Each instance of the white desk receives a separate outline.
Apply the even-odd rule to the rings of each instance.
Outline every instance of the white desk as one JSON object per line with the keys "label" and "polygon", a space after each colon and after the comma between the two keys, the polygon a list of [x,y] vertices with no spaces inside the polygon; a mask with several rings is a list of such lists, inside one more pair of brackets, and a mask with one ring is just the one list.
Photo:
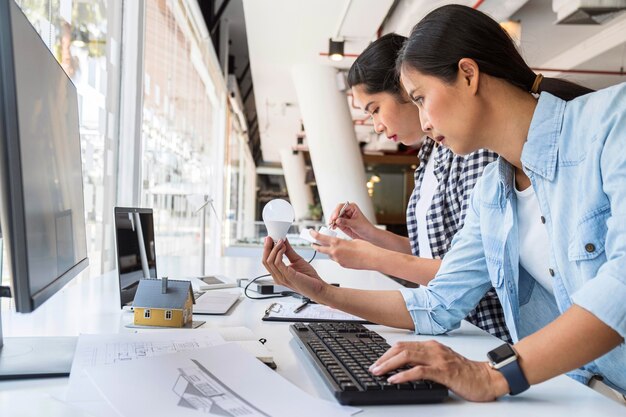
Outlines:
{"label": "white desk", "polygon": [[[5,306],[2,312],[3,337],[20,336],[69,336],[81,333],[109,333],[130,331],[122,326],[132,320],[132,314],[119,310],[116,273],[112,272],[92,279],[79,278],[67,286],[33,313],[25,315],[10,313]],[[543,415],[571,417],[578,416],[626,416],[625,408],[565,376],[561,376],[532,388],[518,397],[505,397],[491,403],[472,403],[461,400],[453,395],[444,404],[400,406],[363,406],[363,416],[409,415],[464,416],[499,417],[532,416]],[[267,346],[274,354],[278,373],[307,392],[317,397],[334,400],[306,357],[291,338],[287,323],[261,321],[264,310],[273,300],[255,301],[243,298],[227,316],[195,316],[206,321],[205,327],[245,326],[251,329],[259,336],[267,339]],[[0,416],[84,416],[83,412],[75,411],[52,397],[62,397],[68,378],[44,379],[0,382]],[[378,273],[346,270],[329,260],[316,260],[312,263],[326,280],[348,286],[361,288],[394,289],[400,285]],[[434,338],[472,359],[484,360],[486,352],[498,345],[499,341],[464,321],[461,328],[448,335]],[[218,272],[234,278],[255,276],[266,272],[258,260],[247,258],[223,258],[208,260],[209,272]],[[371,326],[392,344],[399,340],[429,340],[432,336],[415,336],[406,331],[379,326]],[[239,288],[218,291],[241,291]]]}

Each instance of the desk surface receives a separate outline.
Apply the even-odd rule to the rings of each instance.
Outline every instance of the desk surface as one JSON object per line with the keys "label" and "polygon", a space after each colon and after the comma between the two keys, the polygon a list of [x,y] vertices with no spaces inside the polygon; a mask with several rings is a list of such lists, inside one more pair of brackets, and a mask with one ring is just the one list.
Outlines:
{"label": "desk surface", "polygon": [[[120,311],[117,291],[117,275],[112,272],[93,278],[80,277],[72,282],[33,313],[23,315],[9,312],[5,300],[2,310],[2,326],[4,337],[19,336],[75,336],[81,333],[113,333],[130,331],[123,326],[132,321],[132,313]],[[366,416],[385,416],[392,410],[395,416],[414,416],[416,412],[436,413],[437,417],[471,415],[507,417],[544,415],[557,416],[625,416],[625,408],[565,376],[561,376],[536,386],[518,397],[504,397],[493,403],[470,403],[452,395],[446,403],[433,405],[389,406],[374,406],[362,407]],[[267,339],[267,346],[273,353],[278,367],[277,372],[294,384],[314,396],[335,401],[289,333],[287,323],[261,321],[264,310],[272,301],[242,299],[226,316],[195,316],[206,321],[205,328],[228,326],[246,326],[259,336]],[[63,396],[68,383],[68,378],[44,379],[0,382],[0,416],[20,415],[73,416],[86,415],[54,399]],[[486,352],[499,344],[499,340],[464,321],[461,328],[444,336],[416,336],[406,331],[380,326],[368,326],[382,335],[392,344],[400,340],[423,340],[436,339],[472,359],[484,360]],[[355,288],[398,289],[400,285],[376,272],[347,270],[328,260],[315,260],[313,264],[323,277],[328,281]],[[209,260],[209,272],[222,274],[234,278],[252,277],[266,272],[259,261],[251,258],[222,258]],[[236,288],[216,291],[242,291]],[[286,297],[285,302],[299,302]]]}

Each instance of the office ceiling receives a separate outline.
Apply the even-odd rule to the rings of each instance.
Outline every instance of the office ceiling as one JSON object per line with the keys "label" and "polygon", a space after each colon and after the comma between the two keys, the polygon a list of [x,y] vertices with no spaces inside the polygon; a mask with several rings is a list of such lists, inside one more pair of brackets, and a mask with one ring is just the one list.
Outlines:
{"label": "office ceiling", "polygon": [[[358,53],[371,41],[393,2],[392,0],[354,0],[342,25],[340,20],[348,2],[336,0],[244,0],[243,4],[255,92],[263,157],[266,162],[279,162],[279,149],[291,147],[296,144],[296,136],[300,128],[301,119],[295,89],[291,79],[291,69],[295,64],[306,63],[313,65],[331,65],[331,60],[319,54],[328,51],[328,39],[334,36],[338,28],[341,36],[347,38],[345,53]],[[345,60],[334,66],[347,69],[352,61]]]}
{"label": "office ceiling", "polygon": [[[355,58],[347,58],[337,64],[319,53],[327,52],[328,41],[338,30],[347,39],[345,53],[359,54],[375,36],[387,16],[382,33],[394,31],[406,35],[417,21],[435,7],[450,3],[460,3],[473,6],[480,2],[478,8],[501,21],[509,17],[521,21],[522,29],[520,50],[532,67],[571,70],[594,70],[618,72],[625,66],[626,44],[626,13],[617,14],[602,25],[555,25],[556,15],[549,0],[467,0],[461,1],[375,0],[243,0],[243,9],[261,143],[262,159],[266,162],[280,162],[279,150],[295,146],[301,118],[295,90],[291,78],[291,68],[296,64],[331,65],[341,69],[348,69]],[[547,76],[561,76],[596,89],[626,81],[626,76],[554,72],[543,72]],[[370,133],[372,126],[356,126],[358,138]],[[354,118],[363,118],[362,112],[354,111]],[[348,11],[342,25],[341,19],[349,3]]]}

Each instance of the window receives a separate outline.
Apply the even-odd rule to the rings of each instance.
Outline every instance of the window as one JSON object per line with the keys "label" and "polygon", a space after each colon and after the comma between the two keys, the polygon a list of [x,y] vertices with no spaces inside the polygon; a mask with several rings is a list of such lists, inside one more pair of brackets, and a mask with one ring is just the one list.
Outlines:
{"label": "window", "polygon": [[212,161],[216,154],[213,150],[216,140],[224,140],[215,137],[218,102],[215,81],[222,78],[221,74],[214,76],[209,68],[206,46],[196,37],[190,23],[193,19],[179,1],[147,1],[145,17],[144,74],[142,121],[142,140],[143,156],[141,206],[153,207],[156,233],[159,244],[159,258],[163,257],[166,265],[171,258],[196,254],[199,261],[202,249],[198,241],[201,231],[201,221],[199,209],[207,196],[214,197],[215,189],[208,184],[217,175],[221,175]]}
{"label": "window", "polygon": [[144,312],[144,318],[149,319],[151,316],[151,310],[149,309],[145,309]]}
{"label": "window", "polygon": [[[222,237],[225,139],[227,128],[227,104],[226,84],[210,40],[203,38],[196,22],[200,21],[188,4],[197,0],[164,0],[143,2],[134,9],[142,25],[127,25],[126,17],[133,22],[134,14],[128,12],[130,2],[115,0],[16,0],[39,34],[76,85],[78,92],[83,168],[86,224],[90,275],[97,275],[115,268],[115,246],[112,232],[112,208],[126,196],[116,173],[136,172],[137,178],[123,178],[134,184],[133,205],[153,207],[159,250],[166,271],[170,263],[179,261],[178,257],[196,255],[198,264],[189,267],[197,273],[201,252],[210,252],[214,257],[220,254]],[[138,70],[142,72],[140,116],[124,118],[140,124],[141,155],[136,158],[143,165],[134,172],[135,160],[120,159],[128,141],[137,136],[125,134],[120,130],[120,115],[121,91],[129,90],[120,80],[132,79],[133,70],[127,59],[122,69],[120,56],[132,50],[128,42],[122,45],[122,34],[128,36],[138,28],[145,28],[145,33],[137,34],[136,42],[141,44],[143,61]],[[199,243],[202,220],[198,210],[207,196],[214,199],[215,217],[213,207],[206,210],[206,240],[204,248]],[[1,281],[9,283],[6,275]],[[124,106],[129,99],[124,95]]]}
{"label": "window", "polygon": [[117,162],[116,141],[118,127],[119,103],[120,44],[121,26],[121,9],[116,3],[105,0],[77,1],[65,0],[17,0],[18,4],[75,85],[78,93],[84,188],[85,209],[88,253],[90,261],[90,274],[97,275],[114,268],[112,234],[104,232],[111,229],[112,208],[115,204],[116,188],[114,177]]}
{"label": "window", "polygon": [[167,320],[171,320],[172,318],[172,311],[170,310],[166,310],[165,313],[165,319]]}

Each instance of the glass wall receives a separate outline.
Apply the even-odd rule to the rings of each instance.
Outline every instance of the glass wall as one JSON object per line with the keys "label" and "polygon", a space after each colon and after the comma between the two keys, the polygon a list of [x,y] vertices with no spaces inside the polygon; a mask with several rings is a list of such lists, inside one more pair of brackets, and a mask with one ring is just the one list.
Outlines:
{"label": "glass wall", "polygon": [[201,207],[214,196],[212,184],[217,176],[222,177],[215,168],[215,140],[223,140],[223,136],[216,138],[216,126],[219,115],[213,77],[209,69],[208,61],[194,32],[188,10],[179,1],[165,0],[146,1],[144,59],[144,79],[142,136],[143,156],[141,205],[153,208],[159,256],[176,257],[197,257],[195,272],[201,274],[199,259],[201,253],[210,245],[220,244],[212,241],[210,234],[206,233],[205,246],[202,245],[202,216],[214,216],[213,206],[216,211],[222,211],[211,202],[204,212]]}
{"label": "glass wall", "polygon": [[[160,276],[167,272],[160,259],[175,258],[191,266],[190,273],[200,273],[200,255],[220,256],[227,241],[225,219],[245,220],[254,218],[255,184],[255,168],[243,132],[247,129],[234,124],[228,101],[226,83],[214,50],[201,17],[193,5],[196,0],[149,0],[132,4],[134,12],[127,14],[129,3],[121,0],[16,0],[46,44],[76,85],[78,90],[90,277],[115,269],[112,219],[113,207],[118,205],[119,192],[135,187],[136,194],[131,200],[125,196],[120,199],[124,204],[136,204],[154,209]],[[127,40],[140,44],[142,52],[130,58],[138,58],[139,68],[133,68],[128,62],[122,69],[120,56],[133,50]],[[135,117],[120,114],[121,96],[125,106],[136,106],[140,113]],[[137,88],[140,93],[123,96],[126,82]],[[126,158],[128,148],[136,150],[136,157]],[[118,172],[133,173],[125,178],[119,178]],[[209,204],[203,213],[202,205]],[[3,282],[9,281],[4,273]]]}

